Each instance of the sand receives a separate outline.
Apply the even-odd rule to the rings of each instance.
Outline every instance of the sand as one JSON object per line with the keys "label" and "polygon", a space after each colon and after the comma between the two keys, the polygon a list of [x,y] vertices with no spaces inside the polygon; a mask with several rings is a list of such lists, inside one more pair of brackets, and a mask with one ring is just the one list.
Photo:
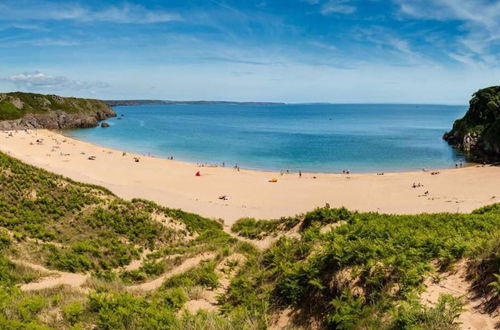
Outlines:
{"label": "sand", "polygon": [[91,277],[86,274],[80,274],[65,272],[60,271],[50,270],[40,265],[35,264],[31,263],[25,261],[13,260],[17,264],[22,265],[45,273],[50,274],[50,276],[41,278],[41,279],[35,282],[32,282],[21,285],[20,288],[23,291],[34,291],[47,289],[62,285],[66,285],[70,286],[74,288],[79,288]]}
{"label": "sand", "polygon": [[212,259],[215,257],[215,253],[207,252],[200,255],[184,260],[180,265],[169,271],[163,274],[159,277],[151,281],[127,287],[130,291],[152,291],[160,288],[163,283],[168,279],[176,275],[186,272],[186,271],[199,265],[203,261]]}
{"label": "sand", "polygon": [[[374,173],[346,174],[303,173],[302,177],[295,173],[280,175],[280,173],[218,167],[202,167],[195,164],[133,154],[106,148],[75,140],[49,130],[0,132],[0,150],[25,162],[79,181],[105,186],[123,199],[144,198],[172,208],[178,208],[212,218],[221,218],[229,225],[239,218],[248,217],[267,219],[293,215],[311,210],[327,203],[332,207],[344,206],[352,210],[380,212],[398,214],[410,214],[440,212],[469,212],[479,207],[500,201],[500,167],[488,166],[472,166],[456,169],[436,170],[440,173],[432,176],[430,171],[399,172],[380,175]],[[413,183],[422,183],[422,187],[412,188]],[[220,195],[227,195],[229,200],[219,200]],[[267,182],[273,178],[277,179],[276,183]],[[202,174],[198,177],[194,175],[198,171]],[[89,156],[94,156],[95,160],[89,160]],[[35,140],[44,140],[40,144]]]}
{"label": "sand", "polygon": [[442,294],[448,294],[457,297],[462,297],[464,304],[464,310],[460,315],[457,320],[460,324],[460,329],[496,329],[498,324],[500,324],[500,309],[488,315],[484,310],[484,305],[487,300],[483,297],[476,297],[471,288],[471,283],[467,279],[467,261],[463,260],[454,266],[453,270],[440,275],[441,280],[437,283],[434,283],[431,278],[427,278],[424,284],[426,288],[420,297],[423,304],[428,306],[432,306],[436,304]]}

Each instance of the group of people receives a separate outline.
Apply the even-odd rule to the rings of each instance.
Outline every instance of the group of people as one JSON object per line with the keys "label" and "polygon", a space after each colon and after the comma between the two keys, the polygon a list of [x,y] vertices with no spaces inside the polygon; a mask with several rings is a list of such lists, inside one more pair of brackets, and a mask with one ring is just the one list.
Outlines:
{"label": "group of people", "polygon": [[[417,188],[424,187],[424,185],[419,182],[420,183],[416,183],[414,182],[412,186],[412,188]],[[419,195],[419,197],[421,197],[428,196],[429,192],[428,190],[426,191],[425,191],[423,195]]]}

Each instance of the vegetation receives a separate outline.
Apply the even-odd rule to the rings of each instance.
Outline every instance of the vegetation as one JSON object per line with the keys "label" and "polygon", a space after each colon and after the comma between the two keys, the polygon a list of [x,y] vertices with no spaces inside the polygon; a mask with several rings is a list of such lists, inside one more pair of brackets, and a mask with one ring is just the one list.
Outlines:
{"label": "vegetation", "polygon": [[0,100],[0,120],[11,120],[20,118],[24,115],[24,111],[21,110],[16,107],[10,102],[6,100],[2,100],[1,102]]}
{"label": "vegetation", "polygon": [[[268,313],[290,307],[300,312],[298,319],[310,320],[319,315],[325,315],[323,320],[330,328],[386,328],[423,327],[427,324],[444,322],[441,328],[452,327],[460,304],[454,300],[444,300],[433,309],[426,309],[412,299],[422,288],[423,279],[431,272],[447,269],[453,263],[463,258],[479,258],[483,271],[479,278],[489,278],[491,291],[495,291],[498,271],[498,236],[500,229],[499,203],[476,211],[471,214],[429,214],[405,216],[350,212],[344,209],[319,209],[299,217],[302,222],[300,238],[281,237],[274,246],[264,252],[261,260],[248,264],[233,281],[228,293],[221,301],[226,311],[240,307],[260,313]],[[322,225],[341,220],[346,223],[321,234]],[[435,263],[439,269],[433,269],[430,263]],[[262,301],[268,301],[268,306],[262,306]],[[408,323],[408,318],[413,319],[412,324]]]}
{"label": "vegetation", "polygon": [[[500,156],[500,86],[487,87],[476,92],[470,102],[470,106],[468,111],[463,118],[456,120],[451,131],[443,136],[449,143],[455,145],[461,149],[472,152],[472,156],[479,157],[487,155],[494,156]],[[465,142],[464,137],[468,137],[473,142]]]}
{"label": "vegetation", "polygon": [[267,236],[280,233],[280,232],[287,231],[291,229],[301,221],[296,217],[284,217],[277,220],[258,220],[251,218],[244,218],[237,221],[231,228],[232,231],[243,237],[254,239],[261,239]]}
{"label": "vegetation", "polygon": [[99,121],[116,116],[115,112],[102,101],[92,99],[70,98],[53,95],[46,95],[29,93],[16,92],[12,93],[0,93],[0,129],[5,130],[16,130],[30,128],[63,129],[94,127],[98,125]]}
{"label": "vegetation", "polygon": [[13,92],[11,93],[0,94],[0,120],[5,120],[18,119],[29,113],[46,113],[50,111],[55,111],[59,110],[69,113],[80,113],[100,111],[108,111],[109,109],[105,103],[99,100],[61,97],[56,95],[47,95],[19,92]]}
{"label": "vegetation", "polygon": [[[309,324],[341,329],[362,328],[403,329],[452,329],[458,326],[457,319],[463,303],[458,297],[442,296],[435,306],[424,306],[418,298],[425,278],[450,267],[459,260],[467,259],[471,283],[476,291],[487,298],[489,312],[498,308],[500,268],[500,204],[494,204],[467,214],[427,214],[407,216],[351,212],[346,209],[319,208],[306,214],[271,221],[248,219],[239,220],[232,229],[241,236],[257,239],[270,235],[276,237],[276,243],[264,252],[247,243],[241,242],[224,232],[221,223],[179,210],[165,208],[144,200],[124,201],[102,187],[78,183],[25,164],[0,153],[0,329],[96,328],[101,329],[265,329],[286,309],[294,311],[292,320],[296,325]],[[49,270],[87,274],[90,278],[81,290],[68,287],[57,287],[36,291],[22,291],[23,284],[44,279]],[[141,291],[131,290],[130,285],[153,281],[187,260],[203,253],[211,256],[182,273],[165,277],[157,289]],[[190,311],[185,308],[191,300],[203,300],[207,292],[217,297],[214,311]],[[18,260],[46,267],[47,271],[35,270]],[[298,232],[293,237],[281,236],[292,228]],[[227,259],[237,254],[243,259]],[[133,262],[139,263],[137,267],[128,268]]]}

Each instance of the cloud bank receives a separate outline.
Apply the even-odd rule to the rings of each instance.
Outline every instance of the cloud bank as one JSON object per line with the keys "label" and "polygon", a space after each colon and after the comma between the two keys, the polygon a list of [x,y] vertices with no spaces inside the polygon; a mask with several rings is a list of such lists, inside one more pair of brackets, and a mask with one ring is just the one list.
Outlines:
{"label": "cloud bank", "polygon": [[101,82],[86,82],[70,79],[64,76],[58,76],[50,75],[36,71],[38,72],[14,74],[4,79],[22,90],[29,91],[53,91],[76,90],[96,91],[94,90],[108,87],[108,84]]}

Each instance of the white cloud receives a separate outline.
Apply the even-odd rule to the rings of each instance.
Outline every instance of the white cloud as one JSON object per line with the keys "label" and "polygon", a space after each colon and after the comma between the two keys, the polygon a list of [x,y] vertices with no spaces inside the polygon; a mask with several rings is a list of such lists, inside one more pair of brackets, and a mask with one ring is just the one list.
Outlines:
{"label": "white cloud", "polygon": [[[411,43],[409,39],[399,35],[392,30],[379,26],[371,26],[370,28],[358,29],[352,37],[364,43],[369,42],[377,47],[373,51],[382,50],[387,60],[391,56],[391,62],[396,65],[420,67],[433,67],[435,68],[440,66],[437,61],[415,49],[415,45]],[[392,61],[396,60],[397,64]]]}
{"label": "white cloud", "polygon": [[328,15],[334,13],[346,14],[350,14],[354,13],[357,9],[356,7],[351,4],[350,5],[351,0],[330,0],[328,1],[322,5],[320,12],[324,15]]}
{"label": "white cloud", "polygon": [[53,38],[49,38],[17,39],[13,36],[9,38],[0,38],[0,48],[8,48],[28,46],[43,47],[66,47],[77,46],[83,43],[75,39],[61,38],[57,39]]}
{"label": "white cloud", "polygon": [[422,19],[444,21],[456,21],[461,23],[461,28],[463,31],[456,44],[451,46],[456,48],[454,51],[449,53],[451,58],[459,62],[472,66],[476,66],[484,64],[496,66],[500,66],[500,1],[476,0],[395,0],[400,5],[400,14],[404,17],[409,17],[418,19]]}
{"label": "white cloud", "polygon": [[325,50],[332,51],[337,51],[338,49],[336,46],[331,44],[318,41],[311,41],[308,43],[312,46],[320,48]]}
{"label": "white cloud", "polygon": [[4,80],[14,84],[19,89],[31,91],[38,91],[42,90],[49,91],[74,90],[88,90],[90,91],[94,89],[103,88],[107,87],[107,84],[100,82],[86,82],[69,79],[69,77],[48,75],[39,71],[35,72],[15,74],[10,76]]}
{"label": "white cloud", "polygon": [[70,20],[82,22],[108,22],[117,23],[140,24],[162,23],[183,20],[179,14],[162,10],[151,10],[139,5],[125,3],[123,6],[110,6],[101,10],[97,10],[82,6],[78,4],[47,4],[31,3],[28,5],[21,5],[9,6],[4,4],[0,4],[0,10],[3,14],[0,20],[31,20],[35,21],[48,20]]}
{"label": "white cloud", "polygon": [[94,12],[89,16],[90,20],[115,22],[118,23],[159,23],[182,20],[178,14],[162,11],[152,11],[138,5],[131,5],[127,4],[121,7],[112,7],[100,12]]}
{"label": "white cloud", "polygon": [[484,27],[492,32],[499,33],[498,29],[500,16],[500,2],[494,2],[483,0],[462,0],[458,1],[454,0],[396,0],[400,5],[400,9],[402,13],[416,18],[422,18],[442,20],[462,20],[475,23]]}

